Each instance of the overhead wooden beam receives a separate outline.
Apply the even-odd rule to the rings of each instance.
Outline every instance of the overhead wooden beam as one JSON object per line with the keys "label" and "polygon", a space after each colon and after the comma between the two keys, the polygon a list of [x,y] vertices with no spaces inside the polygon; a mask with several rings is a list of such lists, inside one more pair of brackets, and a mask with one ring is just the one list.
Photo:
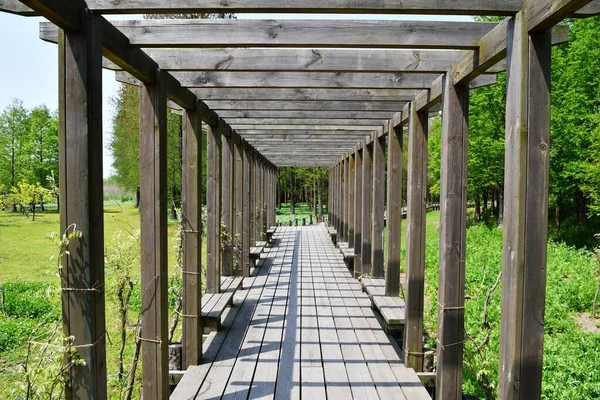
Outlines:
{"label": "overhead wooden beam", "polygon": [[[282,47],[359,48],[462,49],[477,48],[479,39],[494,27],[496,23],[466,22],[363,20],[359,21],[347,20],[262,20],[216,19],[178,20],[152,20],[113,21],[114,25],[126,35],[134,46],[148,48],[173,48],[177,47],[214,48]],[[41,23],[41,35],[50,39],[56,36],[56,28],[51,24]]]}
{"label": "overhead wooden beam", "polygon": [[[62,29],[75,32],[80,30],[83,17],[87,7],[85,1],[81,0],[21,0],[21,3],[35,12],[35,14],[44,16],[55,25],[48,24],[52,26],[60,26]],[[14,4],[9,8],[15,9],[19,8]],[[4,8],[4,3],[0,3],[0,10]],[[54,36],[58,37],[58,33]]]}
{"label": "overhead wooden beam", "polygon": [[275,124],[271,125],[251,124],[246,124],[243,123],[239,124],[230,124],[236,131],[243,132],[248,130],[253,131],[289,131],[289,133],[295,133],[298,131],[305,131],[309,133],[312,133],[320,131],[330,131],[333,133],[341,131],[351,131],[370,132],[380,127],[373,125],[367,127],[347,125],[325,124],[321,125],[293,124]]}
{"label": "overhead wooden beam", "polygon": [[268,129],[260,130],[261,129],[254,130],[236,129],[236,132],[248,139],[257,138],[311,138],[332,137],[330,138],[353,136],[365,136],[371,133],[371,130],[294,130],[282,130],[282,132],[274,132]]}
{"label": "overhead wooden beam", "polygon": [[224,110],[266,110],[297,111],[310,110],[335,111],[397,111],[402,109],[406,101],[387,102],[367,101],[326,101],[307,100],[303,101],[206,101],[206,104],[212,109],[219,113]]}
{"label": "overhead wooden beam", "polygon": [[322,101],[376,101],[380,102],[387,101],[395,102],[404,101],[411,101],[421,90],[395,89],[363,89],[343,88],[327,89],[295,88],[268,88],[263,87],[249,88],[216,88],[204,87],[200,89],[189,89],[200,98],[206,101],[211,100],[260,101],[301,101],[305,100]]}
{"label": "overhead wooden beam", "polygon": [[[302,127],[311,125],[320,126],[325,125],[348,126],[361,127],[361,129],[375,129],[381,126],[385,123],[385,120],[367,119],[315,119],[311,120],[284,118],[227,118],[227,123],[233,126],[236,125],[263,125],[263,129],[270,125],[280,126],[284,125]],[[305,128],[297,128],[301,130]]]}
{"label": "overhead wooden beam", "polygon": [[592,0],[524,0],[522,9],[526,12],[527,18],[527,27],[530,32],[544,32],[560,22],[567,17],[588,4]]}
{"label": "overhead wooden beam", "polygon": [[355,118],[366,120],[386,120],[393,116],[393,112],[359,111],[290,111],[268,110],[251,110],[245,111],[227,110],[223,110],[218,113],[223,118],[228,119],[253,118],[267,118],[300,120],[302,122],[308,118],[331,119],[336,119],[347,120]]}

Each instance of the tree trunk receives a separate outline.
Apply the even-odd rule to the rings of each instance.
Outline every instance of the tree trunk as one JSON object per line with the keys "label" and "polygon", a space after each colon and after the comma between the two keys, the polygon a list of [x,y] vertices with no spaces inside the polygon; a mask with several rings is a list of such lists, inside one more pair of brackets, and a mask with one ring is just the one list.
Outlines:
{"label": "tree trunk", "polygon": [[293,172],[290,175],[290,185],[291,189],[290,194],[290,213],[295,216],[295,176]]}
{"label": "tree trunk", "polygon": [[500,226],[503,222],[503,211],[504,204],[503,191],[501,188],[498,193],[498,219]]}
{"label": "tree trunk", "polygon": [[481,219],[481,206],[480,195],[478,194],[476,194],[475,203],[475,219],[478,223]]}
{"label": "tree trunk", "polygon": [[560,222],[560,218],[561,212],[560,206],[557,206],[555,209],[555,222],[557,231],[560,231],[561,226]]}
{"label": "tree trunk", "polygon": [[172,186],[170,193],[171,206],[170,215],[171,220],[177,220],[178,218],[176,206],[175,202],[176,188],[175,186]]}
{"label": "tree trunk", "polygon": [[322,222],[323,220],[323,211],[322,192],[322,183],[319,179],[317,191],[318,190],[317,198],[318,196],[318,222]]}
{"label": "tree trunk", "polygon": [[138,209],[139,209],[140,205],[140,187],[138,187],[136,188],[135,203],[135,208]]}

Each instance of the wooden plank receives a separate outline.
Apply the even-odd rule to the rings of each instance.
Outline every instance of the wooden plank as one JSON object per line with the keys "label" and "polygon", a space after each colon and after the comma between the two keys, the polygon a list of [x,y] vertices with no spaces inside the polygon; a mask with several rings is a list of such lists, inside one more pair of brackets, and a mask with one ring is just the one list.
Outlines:
{"label": "wooden plank", "polygon": [[560,22],[567,17],[588,4],[592,0],[561,0],[557,1],[553,0],[524,0],[522,8],[526,13],[527,17],[527,27],[530,32],[544,32]]}
{"label": "wooden plank", "polygon": [[315,111],[319,110],[326,111],[355,111],[394,112],[402,109],[406,101],[388,102],[366,101],[320,101],[312,100],[290,101],[257,101],[253,100],[247,101],[239,101],[221,100],[219,101],[206,101],[206,104],[212,109],[216,111],[222,116],[221,111],[228,110],[242,110],[246,111],[255,110],[262,110],[264,111],[276,109],[282,111]]}
{"label": "wooden plank", "polygon": [[356,89],[348,88],[326,89],[294,88],[266,88],[262,87],[250,88],[218,88],[204,87],[200,89],[189,89],[201,99],[219,101],[228,100],[251,101],[276,101],[280,100],[295,101],[311,100],[318,101],[388,101],[395,102],[412,100],[419,90],[393,89]]}
{"label": "wooden plank", "polygon": [[442,398],[462,397],[462,380],[464,325],[465,255],[466,245],[467,173],[468,112],[469,104],[469,89],[463,85],[455,86],[448,77],[445,84],[442,132],[441,190],[440,245],[438,326],[438,355],[437,388]]}
{"label": "wooden plank", "polygon": [[428,158],[428,117],[426,113],[416,111],[416,107],[411,107],[409,130],[409,155],[408,168],[407,239],[406,286],[407,319],[405,329],[405,365],[418,371],[423,371],[423,340],[424,296],[425,265],[426,227],[427,170]]}
{"label": "wooden plank", "polygon": [[[499,381],[499,399],[520,399],[541,397],[542,361],[544,331],[543,327],[545,303],[547,248],[547,218],[549,166],[550,98],[550,48],[548,34],[533,34],[528,37],[522,15],[518,14],[513,23],[509,25],[507,91],[506,138],[506,160],[512,163],[505,173],[505,190],[502,306]],[[523,379],[527,379],[528,385],[516,385]]]}
{"label": "wooden plank", "polygon": [[202,358],[202,319],[198,317],[202,307],[201,289],[202,259],[202,203],[202,188],[201,181],[203,176],[202,165],[202,125],[198,113],[185,111],[182,120],[184,124],[183,135],[182,199],[182,223],[183,237],[182,241],[183,257],[183,318],[182,341],[183,347],[182,364],[185,369],[191,365],[198,365]]}
{"label": "wooden plank", "polygon": [[222,152],[221,135],[218,127],[206,125],[207,137],[207,192],[206,196],[207,200],[207,258],[205,293],[219,293],[221,272],[220,265],[220,255],[221,251],[220,246],[221,241],[220,237],[221,227],[220,209],[221,201],[221,156]]}
{"label": "wooden plank", "polygon": [[141,266],[142,308],[144,312],[141,320],[143,343],[142,349],[143,371],[143,388],[145,395],[152,399],[166,398],[169,394],[168,376],[168,303],[167,220],[167,202],[166,195],[167,161],[166,157],[167,141],[167,126],[166,89],[164,73],[159,73],[155,84],[147,84],[140,87],[140,184],[141,200],[140,204],[141,226]]}
{"label": "wooden plank", "polygon": [[[233,241],[234,236],[234,217],[233,202],[234,198],[233,187],[235,183],[234,168],[234,139],[230,136],[222,138],[222,148],[221,159],[222,163],[221,184],[221,221],[224,226],[224,229]],[[230,276],[234,274],[233,257],[233,249],[228,251],[221,251],[222,255],[222,274],[226,276]]]}
{"label": "wooden plank", "polygon": [[355,154],[355,172],[353,177],[354,181],[355,195],[353,207],[354,207],[354,250],[355,254],[354,269],[354,275],[356,276],[362,269],[361,260],[362,238],[362,166],[364,147],[362,148],[357,148]]}
{"label": "wooden plank", "polygon": [[[177,71],[171,73],[184,87],[193,88],[251,88],[255,87],[268,88],[298,88],[331,89],[347,88],[352,89],[428,89],[434,80],[439,77],[439,73],[364,73],[342,72],[338,73],[316,72],[236,72],[232,71],[200,72],[181,72]],[[126,80],[127,76],[120,72],[116,72],[117,80]]]}
{"label": "wooden plank", "polygon": [[[62,258],[60,269],[63,329],[65,335],[74,337],[73,342],[79,357],[86,364],[72,369],[66,378],[65,395],[67,399],[94,397],[102,398],[107,396],[107,381],[105,357],[106,340],[105,315],[104,238],[102,182],[102,108],[101,33],[93,21],[78,33],[61,33],[59,48],[59,150],[60,196],[62,203],[60,210],[60,231],[69,234],[76,228],[82,236],[70,239],[68,247],[69,253]],[[65,356],[65,362],[70,362],[69,358]]]}
{"label": "wooden plank", "polygon": [[401,282],[400,281],[401,255],[401,239],[402,209],[403,201],[402,197],[403,189],[402,175],[403,163],[402,157],[403,147],[403,133],[402,128],[397,129],[392,127],[391,122],[389,127],[388,146],[387,183],[387,256],[385,274],[385,294],[389,296],[399,296]]}
{"label": "wooden plank", "polygon": [[177,20],[151,20],[115,21],[112,23],[126,35],[134,46],[147,48],[160,47],[232,48],[271,47],[372,48],[441,49],[462,49],[477,48],[479,39],[493,28],[497,24],[477,22],[401,21],[384,20],[370,21],[362,19],[358,25],[356,21],[346,20],[264,20],[218,19]]}
{"label": "wooden plank", "polygon": [[372,246],[371,265],[373,277],[378,278],[384,277],[383,233],[384,225],[385,195],[386,154],[386,137],[376,138],[373,142],[373,174],[372,178],[373,182],[372,189],[373,189],[372,198],[372,219],[371,238]]}
{"label": "wooden plank", "polygon": [[235,181],[234,186],[234,213],[235,217],[234,230],[234,237],[240,242],[241,248],[237,258],[238,260],[237,265],[235,265],[235,274],[237,275],[248,276],[249,270],[247,274],[244,265],[244,249],[244,244],[242,238],[244,234],[243,228],[245,215],[244,210],[244,145],[240,140],[234,143],[234,163],[235,173],[234,177]]}
{"label": "wooden plank", "polygon": [[250,258],[249,254],[250,248],[250,238],[249,234],[250,230],[250,220],[251,216],[250,205],[251,176],[250,157],[250,149],[244,144],[243,153],[243,202],[242,206],[243,210],[242,233],[241,239],[242,241],[242,254],[243,276],[250,276]]}
{"label": "wooden plank", "polygon": [[[54,0],[50,1],[44,0],[22,0],[21,4],[34,11],[38,15],[42,15],[47,19],[57,26],[59,26],[66,31],[75,32],[86,29],[82,25],[82,20],[89,21],[89,18],[83,18],[86,8],[86,3],[82,0]],[[22,8],[15,5],[11,6],[9,2],[4,0],[8,4],[0,3],[0,9],[4,9],[6,5],[14,12],[18,12]]]}
{"label": "wooden plank", "polygon": [[302,123],[310,118],[338,120],[348,120],[355,119],[380,121],[388,119],[393,116],[393,111],[382,112],[372,111],[336,111],[318,110],[288,111],[284,109],[286,108],[282,103],[281,109],[265,110],[227,110],[219,111],[219,115],[226,120],[237,119],[283,119],[300,120],[296,122]]}
{"label": "wooden plank", "polygon": [[[348,173],[349,163],[348,158],[344,156],[341,165],[342,165],[341,174],[341,182],[342,186],[341,189],[340,204],[342,220],[341,223],[340,239],[345,242],[347,241],[348,230],[347,232],[348,223],[347,216],[348,218],[347,209],[348,187]],[[351,150],[352,146],[349,146],[346,151]]]}
{"label": "wooden plank", "polygon": [[[355,200],[355,194],[356,190],[355,185],[355,181],[354,177],[356,172],[356,156],[355,152],[351,152],[349,159],[349,167],[347,179],[349,188],[348,193],[347,205],[348,213],[348,244],[349,248],[354,248],[355,238],[355,216],[354,218],[355,208],[354,204]],[[352,250],[352,258],[354,258],[354,253]]]}
{"label": "wooden plank", "polygon": [[[296,125],[297,124],[289,125],[282,124],[276,125],[242,124],[231,124],[232,128],[239,132],[243,132],[247,130],[255,131],[257,130],[264,131],[289,131],[290,134],[294,133],[293,131],[303,130],[306,131],[357,131],[371,133],[379,127],[374,125],[366,127],[347,125],[323,124],[325,125],[308,125],[304,124]],[[276,133],[278,132],[271,132]]]}
{"label": "wooden plank", "polygon": [[361,235],[362,240],[361,251],[361,274],[369,276],[372,272],[371,268],[372,258],[372,233],[373,179],[373,145],[372,143],[363,147],[362,172],[362,190]]}
{"label": "wooden plank", "polygon": [[381,296],[375,295],[372,298],[373,303],[382,315],[388,326],[401,325],[405,323],[405,305],[403,301],[398,297]]}

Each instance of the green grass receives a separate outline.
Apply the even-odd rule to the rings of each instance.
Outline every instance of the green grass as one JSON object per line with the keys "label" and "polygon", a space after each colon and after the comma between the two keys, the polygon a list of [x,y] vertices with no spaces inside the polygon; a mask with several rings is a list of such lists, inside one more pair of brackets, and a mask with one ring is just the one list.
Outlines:
{"label": "green grass", "polygon": [[[295,206],[295,215],[291,214],[290,203],[285,203],[281,205],[281,208],[276,211],[276,221],[286,226],[287,226],[291,220],[293,225],[295,225],[295,219],[298,219],[298,226],[302,225],[302,219],[306,217],[306,224],[308,225],[310,221],[310,215],[313,214],[313,222],[317,222],[315,216],[312,212],[308,204],[304,203],[297,203]],[[326,208],[324,208],[323,214],[326,215],[327,213]]]}

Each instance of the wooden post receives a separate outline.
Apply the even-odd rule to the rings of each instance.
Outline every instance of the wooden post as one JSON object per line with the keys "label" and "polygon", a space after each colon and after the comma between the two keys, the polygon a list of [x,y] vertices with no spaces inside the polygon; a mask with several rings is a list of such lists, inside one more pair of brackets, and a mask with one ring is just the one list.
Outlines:
{"label": "wooden post", "polygon": [[[233,186],[235,182],[233,162],[234,162],[234,147],[233,138],[230,131],[230,134],[222,139],[222,182],[221,187],[222,191],[221,208],[221,220],[227,233],[232,239],[234,233],[233,190]],[[233,275],[233,253],[231,249],[226,249],[222,254],[222,275],[229,276]]]}
{"label": "wooden post", "polygon": [[373,170],[372,219],[372,253],[371,262],[372,274],[374,278],[384,278],[383,232],[384,226],[385,192],[385,157],[386,137],[384,136],[377,138],[377,134],[374,134],[373,149]]}
{"label": "wooden post", "polygon": [[361,225],[362,229],[361,268],[361,274],[371,275],[372,249],[372,207],[373,203],[372,199],[373,195],[373,142],[364,147],[363,151],[362,170],[362,202]]}
{"label": "wooden post", "polygon": [[347,202],[348,212],[348,247],[353,250],[355,246],[355,223],[354,219],[355,211],[355,175],[356,169],[355,165],[356,161],[356,157],[355,153],[351,153],[349,157],[349,172],[347,180],[349,189],[348,192],[348,198]]}
{"label": "wooden post", "polygon": [[519,13],[510,21],[507,42],[508,63],[507,86],[506,137],[503,273],[499,382],[499,399],[540,399],[541,393],[546,280],[549,162],[551,44],[550,34],[545,32],[527,35],[527,24],[524,13]]}
{"label": "wooden post", "polygon": [[[220,289],[221,269],[220,271],[221,224],[220,212],[221,204],[221,135],[219,126],[207,126],[207,192],[206,196],[207,200],[207,257],[206,284],[205,289],[206,293],[219,293]],[[219,124],[224,123],[219,120]]]}
{"label": "wooden post", "polygon": [[449,74],[444,84],[443,107],[441,170],[441,207],[439,253],[439,294],[438,317],[438,350],[437,395],[438,399],[462,398],[462,374],[464,331],[464,308],[467,192],[467,157],[469,90],[467,85],[454,85]]}
{"label": "wooden post", "polygon": [[349,224],[348,219],[349,213],[348,209],[349,209],[349,156],[344,157],[343,166],[343,194],[342,198],[343,212],[343,227],[342,231],[343,241],[347,243],[348,241],[348,230]]}
{"label": "wooden post", "polygon": [[202,338],[201,299],[202,221],[201,214],[202,184],[202,126],[199,114],[193,111],[185,111],[182,120],[184,124],[183,135],[182,201],[182,221],[183,239],[182,243],[183,255],[183,316],[182,343],[183,351],[182,358],[183,368],[187,369],[191,365],[198,365],[202,358]]}
{"label": "wooden post", "polygon": [[168,316],[167,211],[166,183],[167,167],[166,146],[167,138],[167,106],[166,85],[164,72],[159,72],[155,84],[148,84],[140,86],[140,184],[141,200],[140,205],[141,227],[141,281],[142,303],[142,332],[143,390],[144,398],[159,399],[169,395],[168,376]]}
{"label": "wooden post", "polygon": [[251,215],[250,211],[251,189],[251,169],[250,150],[247,144],[243,143],[243,187],[242,226],[242,261],[243,269],[242,273],[244,277],[250,276],[250,260],[249,256],[250,244],[250,230]]}
{"label": "wooden post", "polygon": [[336,202],[337,196],[337,163],[332,170],[332,174],[331,197],[331,205],[332,213],[331,224],[337,231],[337,200]]}
{"label": "wooden post", "polygon": [[102,31],[95,18],[87,16],[78,33],[59,32],[59,130],[60,174],[60,226],[61,232],[79,230],[82,237],[70,239],[69,254],[63,257],[61,271],[63,330],[65,335],[74,337],[74,346],[88,346],[77,348],[77,354],[86,364],[70,367],[66,382],[65,398],[69,399],[90,398],[107,398],[105,304],[104,247],[102,150]]}
{"label": "wooden post", "polygon": [[399,127],[395,129],[390,121],[389,132],[387,178],[387,250],[386,281],[385,296],[399,296],[400,290],[401,246],[402,201],[403,186],[402,177],[403,162],[402,158],[403,144],[403,128]]}
{"label": "wooden post", "polygon": [[249,181],[249,243],[250,247],[254,246],[256,241],[256,197],[255,184],[256,178],[255,157],[255,153],[254,149],[250,148],[249,155],[249,165],[250,169],[249,172],[250,176]]}
{"label": "wooden post", "polygon": [[356,149],[355,158],[355,164],[354,185],[355,189],[354,210],[354,250],[355,254],[354,267],[354,276],[356,277],[361,274],[362,268],[361,256],[362,244],[362,183],[363,155],[364,148]]}
{"label": "wooden post", "polygon": [[333,202],[332,200],[334,195],[333,190],[333,183],[334,169],[333,167],[329,169],[328,190],[328,199],[327,208],[328,214],[327,219],[328,217],[328,226],[332,226],[333,222]]}
{"label": "wooden post", "polygon": [[417,112],[413,101],[410,108],[409,127],[407,214],[408,229],[407,234],[406,310],[405,333],[405,364],[419,372],[423,370],[423,329],[424,307],[425,256],[426,238],[426,211],[428,148],[427,140],[428,130],[428,112]]}
{"label": "wooden post", "polygon": [[234,238],[240,241],[242,246],[240,254],[238,254],[238,261],[236,267],[236,275],[240,275],[244,276],[244,270],[243,257],[244,249],[242,237],[243,237],[244,211],[244,147],[242,142],[239,140],[234,144],[235,166],[234,203],[235,222],[234,225]]}

